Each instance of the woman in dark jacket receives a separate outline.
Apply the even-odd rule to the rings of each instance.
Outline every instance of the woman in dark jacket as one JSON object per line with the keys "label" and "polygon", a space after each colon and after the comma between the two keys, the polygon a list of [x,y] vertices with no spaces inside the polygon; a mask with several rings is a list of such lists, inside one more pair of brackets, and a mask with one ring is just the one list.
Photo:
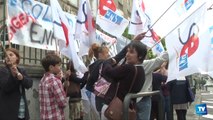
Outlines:
{"label": "woman in dark jacket", "polygon": [[[123,101],[125,96],[126,96],[129,91],[129,89],[131,94],[132,93],[136,93],[140,91],[142,87],[145,80],[145,74],[144,70],[142,66],[139,66],[139,64],[143,63],[144,60],[147,53],[147,50],[145,45],[140,42],[136,41],[132,41],[128,46],[125,58],[126,58],[126,63],[122,65],[114,67],[114,64],[118,61],[116,58],[106,61],[104,69],[103,74],[111,78],[115,83],[111,83],[114,84],[120,83],[119,84],[117,95],[117,97],[122,101]],[[111,84],[109,91],[107,92],[115,93],[114,89],[111,89]],[[106,106],[102,108],[102,114],[105,111],[106,107]],[[111,100],[107,100],[109,101],[106,101],[106,104],[109,104]],[[102,120],[103,119],[106,119],[104,115],[102,115]],[[131,90],[130,90],[131,85],[132,83],[132,87]],[[134,75],[135,77],[135,81],[133,81],[134,79]]]}
{"label": "woman in dark jacket", "polygon": [[0,68],[0,120],[29,120],[29,114],[26,96],[25,93],[25,89],[28,89],[32,87],[33,83],[32,79],[30,79],[25,70],[19,67],[18,66],[20,60],[20,56],[17,50],[13,48],[8,48],[10,49],[6,49],[5,66]]}
{"label": "woman in dark jacket", "polygon": [[182,77],[184,78],[180,78],[177,80],[173,80],[167,83],[168,84],[171,98],[171,103],[173,106],[173,108],[176,112],[177,116],[177,120],[186,120],[187,109],[189,108],[189,101],[190,103],[189,99],[190,95],[189,97],[188,86],[189,82],[187,78],[188,77]]}
{"label": "woman in dark jacket", "polygon": [[[100,67],[104,61],[108,59],[110,57],[109,55],[109,51],[108,47],[104,44],[101,45],[94,43],[89,50],[89,57],[95,59],[93,63],[90,65],[89,66],[89,75],[86,85],[86,89],[91,92],[94,92],[94,86],[95,82],[97,82],[99,75],[99,71]],[[95,96],[95,106],[96,110],[100,113],[104,102],[105,102],[104,98],[97,96]],[[103,67],[104,69],[104,64]]]}
{"label": "woman in dark jacket", "polygon": [[[77,71],[74,68],[73,62],[71,60],[67,65],[67,71],[66,73],[68,77],[67,80],[69,81],[69,85],[71,86],[70,90],[71,89],[73,88],[72,93],[67,94],[67,95],[69,98],[69,116],[70,120],[83,120],[83,107],[81,97],[82,97],[81,92],[81,84],[85,82],[87,78],[87,74],[86,72],[82,78],[81,78],[77,75]],[[64,90],[67,92],[69,92],[66,89]]]}
{"label": "woman in dark jacket", "polygon": [[100,66],[105,60],[109,58],[109,51],[108,47],[104,45],[104,44],[100,46],[99,44],[94,43],[89,50],[89,54],[88,52],[90,58],[92,59],[93,57],[94,61],[90,66],[89,64],[89,77],[87,82],[86,89],[92,92],[94,92],[94,84],[97,80],[99,76],[99,70]]}

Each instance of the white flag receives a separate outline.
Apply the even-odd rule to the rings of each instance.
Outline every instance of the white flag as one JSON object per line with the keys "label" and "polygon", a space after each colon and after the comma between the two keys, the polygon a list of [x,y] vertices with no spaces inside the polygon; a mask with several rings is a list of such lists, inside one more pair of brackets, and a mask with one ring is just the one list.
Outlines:
{"label": "white flag", "polygon": [[144,0],[146,6],[146,10],[149,15],[149,16],[152,21],[153,22],[155,22],[155,25],[153,27],[158,34],[162,37],[164,37],[166,36],[181,22],[201,5],[205,2],[207,1],[205,0],[160,0],[162,1],[156,0]]}
{"label": "white flag", "polygon": [[149,23],[150,21],[148,16],[146,15],[145,10],[145,6],[143,0],[133,0],[132,12],[131,16],[131,20],[129,25],[129,29],[128,33],[130,34],[137,35],[145,31],[144,30],[144,29],[147,24],[147,22]]}
{"label": "white flag", "polygon": [[205,14],[207,9],[205,5],[203,5],[200,7],[177,27],[174,31],[166,37],[166,45],[169,55],[169,63],[168,76],[168,80],[173,80],[179,77],[186,76],[195,73],[200,73],[213,71],[213,62],[211,62],[213,58],[210,52],[212,51],[210,45],[211,47],[211,42],[209,30],[209,26],[207,24],[206,26],[205,18]]}
{"label": "white flag", "polygon": [[[64,13],[57,0],[51,0],[50,3],[52,11],[52,18],[54,25],[54,33],[56,38],[60,40],[59,43],[59,48],[61,53],[66,56],[70,59],[72,59],[72,60],[74,64],[74,68],[78,71],[79,71],[83,73],[87,71],[87,69],[84,63],[80,59],[78,55],[77,55],[74,39],[72,28],[72,27],[69,23],[67,18]],[[62,26],[63,32],[59,31],[58,31],[60,27],[59,25],[59,24]],[[57,24],[55,23],[60,23],[58,24]]]}
{"label": "white flag", "polygon": [[[203,19],[207,20],[205,22],[207,26],[207,32],[206,30],[207,35],[209,32],[210,39],[207,39],[210,41],[210,45],[209,46],[205,46],[209,48],[208,58],[205,58],[208,60],[207,65],[208,63],[207,68],[208,66],[207,71],[208,69],[207,74],[210,75],[212,78],[213,76],[213,66],[212,68],[213,64],[213,59],[212,61],[213,57],[213,22],[210,20],[213,20],[213,10],[207,10],[206,16],[207,17]],[[212,5],[212,1],[209,1],[210,4],[209,5]],[[206,6],[208,7],[210,6]]]}
{"label": "white flag", "polygon": [[80,0],[80,2],[78,10],[77,20],[76,27],[75,38],[79,40],[80,42],[79,51],[79,55],[82,56],[87,54],[88,52],[88,50],[92,43],[94,43],[96,38],[95,39],[96,32],[95,34],[96,29],[95,28],[95,23],[92,14],[90,6],[89,0]]}
{"label": "white flag", "polygon": [[113,1],[114,0],[100,0],[99,3],[99,5],[98,14],[96,18],[96,22],[103,30],[112,35],[118,37],[122,36],[123,33],[129,23],[129,21],[119,14]]}

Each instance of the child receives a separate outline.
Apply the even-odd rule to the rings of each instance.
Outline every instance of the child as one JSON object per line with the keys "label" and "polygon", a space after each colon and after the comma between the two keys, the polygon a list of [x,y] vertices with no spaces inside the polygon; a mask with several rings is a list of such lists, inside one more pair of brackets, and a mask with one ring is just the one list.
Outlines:
{"label": "child", "polygon": [[69,75],[68,76],[67,81],[69,81],[69,85],[70,89],[72,89],[73,90],[68,90],[67,88],[66,92],[67,90],[67,95],[69,98],[69,114],[70,120],[83,120],[83,107],[81,97],[82,97],[81,92],[81,84],[85,82],[86,82],[87,76],[86,72],[82,78],[79,78],[78,74],[77,76],[77,72],[74,68],[73,62],[71,60],[67,65],[67,70],[69,70],[65,73]]}
{"label": "child", "polygon": [[57,74],[62,70],[60,69],[61,61],[60,57],[54,54],[49,54],[49,55],[42,59],[41,63],[46,72],[42,78],[39,84],[39,93],[40,111],[40,119],[43,120],[51,119],[52,120],[65,120],[64,111],[65,106],[67,105],[67,101],[65,92],[63,88],[62,82],[57,79],[54,74]]}

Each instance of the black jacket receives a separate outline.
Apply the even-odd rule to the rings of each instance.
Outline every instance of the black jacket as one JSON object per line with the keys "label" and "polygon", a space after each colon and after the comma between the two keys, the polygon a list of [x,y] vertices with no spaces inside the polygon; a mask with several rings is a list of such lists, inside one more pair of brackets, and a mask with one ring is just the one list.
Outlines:
{"label": "black jacket", "polygon": [[94,62],[94,63],[89,66],[89,76],[87,80],[86,87],[86,89],[92,92],[94,91],[94,83],[98,80],[99,74],[99,69],[102,62],[103,64],[103,60],[98,60]]}
{"label": "black jacket", "polygon": [[190,97],[188,93],[188,86],[187,84],[188,80],[173,80],[167,83],[169,87],[171,99],[171,103],[174,104],[181,104],[189,102],[189,97]]}
{"label": "black jacket", "polygon": [[[28,108],[27,101],[25,93],[25,89],[28,89],[32,87],[33,83],[32,79],[29,78],[24,69],[18,68],[20,73],[23,75],[24,79],[20,81],[15,77],[13,77],[8,67],[1,67],[0,70],[0,120],[16,120],[18,119],[18,115],[20,100],[21,96],[23,96],[25,104],[25,119],[27,120],[31,119],[29,117],[29,113]],[[20,86],[21,86],[22,92],[21,94],[20,90]]]}
{"label": "black jacket", "polygon": [[73,83],[70,84],[74,84],[79,85],[79,89],[77,93],[74,93],[68,97],[70,97],[70,99],[73,98],[81,98],[82,97],[81,94],[81,87],[82,89],[81,84],[82,84],[86,81],[87,77],[87,73],[86,72],[82,78],[80,78],[75,74],[72,73],[69,77],[69,81]]}

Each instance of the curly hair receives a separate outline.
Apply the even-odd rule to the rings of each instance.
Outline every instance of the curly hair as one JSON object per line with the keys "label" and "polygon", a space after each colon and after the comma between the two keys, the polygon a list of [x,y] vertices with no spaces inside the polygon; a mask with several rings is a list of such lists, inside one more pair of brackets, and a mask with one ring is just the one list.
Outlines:
{"label": "curly hair", "polygon": [[109,49],[104,43],[100,46],[99,44],[95,43],[93,43],[90,48],[88,53],[89,59],[92,59],[94,57],[97,59],[99,59],[99,53],[108,52],[109,50]]}

